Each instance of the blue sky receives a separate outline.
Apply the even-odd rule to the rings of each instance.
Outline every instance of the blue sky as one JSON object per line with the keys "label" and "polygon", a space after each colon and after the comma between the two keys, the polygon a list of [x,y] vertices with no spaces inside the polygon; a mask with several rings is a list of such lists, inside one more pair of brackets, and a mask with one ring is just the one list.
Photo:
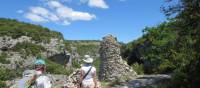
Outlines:
{"label": "blue sky", "polygon": [[142,30],[147,26],[155,26],[162,22],[166,20],[166,18],[162,12],[160,11],[160,7],[164,4],[164,0],[2,0],[0,4],[0,17],[16,19],[20,21],[23,21],[34,24],[38,24],[53,30],[61,32],[64,36],[65,39],[70,40],[101,40],[103,36],[108,34],[112,34],[118,38],[118,41],[124,42],[126,43],[136,39],[142,36]]}

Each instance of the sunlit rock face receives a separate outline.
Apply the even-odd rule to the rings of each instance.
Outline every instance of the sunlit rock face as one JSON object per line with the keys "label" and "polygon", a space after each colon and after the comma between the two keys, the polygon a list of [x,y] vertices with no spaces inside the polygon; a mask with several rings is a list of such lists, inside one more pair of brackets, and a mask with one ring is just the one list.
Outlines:
{"label": "sunlit rock face", "polygon": [[124,77],[134,77],[136,76],[136,72],[128,65],[127,64],[124,60],[123,62],[121,55],[120,57],[120,46],[117,41],[117,38],[111,35],[110,35],[103,37],[103,39],[100,45],[100,51],[99,49],[101,62],[100,67],[99,78],[102,82],[102,80],[107,80],[112,81],[118,79],[122,79]]}
{"label": "sunlit rock face", "polygon": [[[0,62],[0,67],[10,69],[17,69],[18,67],[25,68],[23,67],[28,67],[33,65],[35,60],[36,60],[37,56],[33,55],[29,55],[29,56],[26,55],[26,51],[22,48],[21,47],[22,52],[18,51],[17,52],[14,48],[18,45],[16,44],[29,43],[36,45],[39,45],[45,49],[42,53],[40,54],[46,58],[61,54],[64,51],[61,48],[61,46],[64,46],[64,43],[62,39],[55,38],[51,38],[49,42],[48,43],[43,41],[42,42],[38,42],[34,40],[32,40],[32,37],[24,36],[22,36],[18,38],[13,38],[10,36],[1,36],[0,39],[0,55],[1,57],[2,53],[6,54],[7,58],[6,56],[5,59],[11,62],[9,63],[4,63]],[[32,47],[28,47],[26,48],[30,48]]]}

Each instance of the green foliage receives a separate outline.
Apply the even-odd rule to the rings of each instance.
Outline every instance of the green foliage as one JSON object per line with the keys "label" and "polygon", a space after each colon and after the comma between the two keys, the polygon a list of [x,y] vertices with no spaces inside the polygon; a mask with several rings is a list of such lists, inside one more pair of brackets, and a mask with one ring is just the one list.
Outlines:
{"label": "green foliage", "polygon": [[173,55],[174,52],[172,52],[171,48],[173,48],[175,42],[177,37],[177,33],[176,30],[173,29],[173,25],[176,24],[172,21],[173,22],[165,22],[155,27],[147,27],[143,30],[144,34],[143,37],[139,38],[139,39],[129,43],[124,47],[126,48],[122,48],[122,55],[123,57],[128,59],[128,63],[131,64],[135,63],[135,62],[144,64],[144,69],[145,73],[164,73],[173,72],[173,71],[176,67],[176,65],[178,64],[174,63],[175,57],[173,57],[174,53]]}
{"label": "green foliage", "polygon": [[0,68],[0,88],[7,88],[7,85],[5,83],[6,80],[11,80],[18,77],[22,75],[22,69],[11,70],[9,69],[4,68]]}
{"label": "green foliage", "polygon": [[5,82],[0,80],[0,87],[3,88],[7,88],[7,86]]}
{"label": "green foliage", "polygon": [[96,40],[81,40],[83,41],[79,40],[75,41],[71,40],[66,40],[65,43],[65,45],[68,51],[69,50],[71,52],[72,52],[71,49],[71,47],[76,47],[76,52],[81,56],[85,56],[83,55],[88,54],[92,56],[96,56],[96,53],[98,53],[99,47],[100,42]]}
{"label": "green foliage", "polygon": [[170,17],[169,18],[175,14],[176,14],[175,19],[177,24],[176,25],[176,29],[178,32],[178,36],[179,34],[178,40],[176,44],[176,48],[174,48],[174,50],[176,53],[177,58],[180,59],[180,57],[182,62],[179,64],[180,69],[177,69],[177,71],[175,71],[175,75],[173,76],[172,85],[173,87],[180,88],[198,88],[200,83],[200,68],[199,70],[200,62],[200,37],[199,39],[200,35],[200,13],[199,8],[200,10],[200,1],[198,0],[179,0],[180,3],[179,3],[175,5],[169,5],[169,7],[165,7],[164,10],[165,14]]}
{"label": "green foliage", "polygon": [[102,88],[110,88],[109,82],[105,81],[102,81],[101,84]]}
{"label": "green foliage", "polygon": [[143,64],[134,63],[133,65],[132,63],[132,66],[134,70],[135,72],[136,70],[136,73],[140,75],[143,74],[144,74],[144,68]]}
{"label": "green foliage", "polygon": [[[172,84],[168,86],[170,86],[173,87],[171,86],[178,88],[182,88],[186,87],[187,88],[188,87],[187,82],[187,78],[186,80],[187,75],[179,69],[175,71],[175,73],[172,77],[171,82]],[[181,81],[180,82],[180,80],[181,80]]]}
{"label": "green foliage", "polygon": [[0,56],[0,63],[5,64],[9,64],[10,62],[10,61],[5,59],[8,57],[6,53],[2,53]]}
{"label": "green foliage", "polygon": [[94,58],[93,66],[97,69],[96,70],[97,75],[98,75],[100,66],[100,58]]}
{"label": "green foliage", "polygon": [[169,73],[173,72],[173,74],[172,79],[168,83],[157,86],[154,88],[198,88],[200,83],[200,48],[200,10],[199,12],[200,6],[200,1],[198,0],[166,0],[169,1],[176,1],[180,2],[177,5],[175,4],[170,5],[166,7],[165,6],[163,10],[167,16],[171,19],[167,22],[161,24],[156,27],[153,27],[144,29],[144,33],[143,37],[130,43],[128,43],[125,49],[122,53],[126,52],[130,53],[124,56],[124,58],[128,58],[128,60],[137,60],[134,62],[139,62],[140,59],[144,65],[145,72],[152,73]]}
{"label": "green foliage", "polygon": [[72,73],[74,71],[72,69],[68,68],[66,68],[68,69],[64,68],[64,66],[54,62],[50,60],[46,60],[46,64],[47,62],[46,67],[46,71],[51,73],[52,74],[63,74],[68,75]]}
{"label": "green foliage", "polygon": [[20,43],[17,43],[15,47],[12,49],[14,50],[18,52],[19,52],[25,56],[33,55],[34,56],[40,56],[41,52],[46,50],[45,49],[45,48],[39,45],[34,44],[29,42],[24,42]]}
{"label": "green foliage", "polygon": [[35,25],[22,22],[16,21],[18,20],[13,20],[4,18],[0,18],[0,36],[11,36],[13,38],[18,38],[22,36],[27,36],[32,37],[32,39],[38,42],[49,42],[50,40],[50,38],[57,38],[62,39],[63,37],[61,33],[53,31],[50,31],[50,30],[39,25]]}
{"label": "green foliage", "polygon": [[10,80],[15,78],[19,76],[21,76],[22,72],[21,69],[13,70],[6,69],[4,68],[0,68],[0,80],[3,81]]}
{"label": "green foliage", "polygon": [[78,44],[77,48],[77,52],[82,56],[86,55],[84,54],[94,55],[98,52],[97,49],[98,51],[98,46],[94,45],[81,45],[79,46]]}
{"label": "green foliage", "polygon": [[72,60],[72,67],[75,68],[80,68],[81,66],[79,65],[83,62],[79,62],[75,60]]}

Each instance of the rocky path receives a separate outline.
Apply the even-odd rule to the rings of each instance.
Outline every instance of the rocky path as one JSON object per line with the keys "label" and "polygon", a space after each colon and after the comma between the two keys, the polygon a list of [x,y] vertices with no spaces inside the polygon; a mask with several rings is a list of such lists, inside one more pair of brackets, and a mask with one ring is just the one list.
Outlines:
{"label": "rocky path", "polygon": [[124,82],[114,86],[111,88],[150,88],[150,86],[155,85],[159,83],[163,82],[170,79],[171,77],[170,75],[162,74],[159,74],[155,75],[139,75],[134,79],[127,82]]}

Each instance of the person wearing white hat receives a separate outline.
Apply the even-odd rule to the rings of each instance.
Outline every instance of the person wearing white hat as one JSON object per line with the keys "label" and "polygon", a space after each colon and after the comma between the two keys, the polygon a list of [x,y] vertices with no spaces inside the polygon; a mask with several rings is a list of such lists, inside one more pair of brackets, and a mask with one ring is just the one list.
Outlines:
{"label": "person wearing white hat", "polygon": [[93,58],[92,59],[89,55],[85,55],[83,61],[84,61],[84,65],[82,65],[82,67],[80,69],[80,81],[81,79],[80,83],[80,87],[83,88],[96,88],[96,83],[97,85],[96,78],[96,68],[92,66]]}

